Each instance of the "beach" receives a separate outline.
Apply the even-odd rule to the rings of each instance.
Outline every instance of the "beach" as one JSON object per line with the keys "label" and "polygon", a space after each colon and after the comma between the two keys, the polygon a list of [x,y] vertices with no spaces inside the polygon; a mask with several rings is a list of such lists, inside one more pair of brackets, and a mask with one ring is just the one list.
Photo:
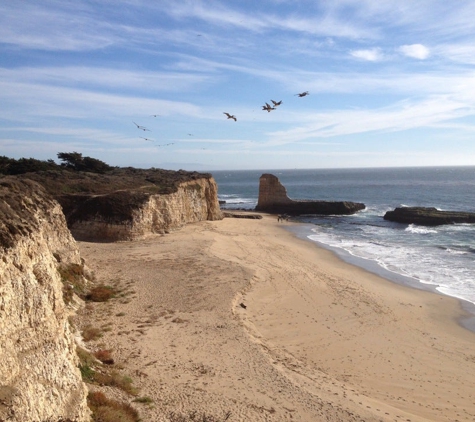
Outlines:
{"label": "beach", "polygon": [[228,218],[191,224],[171,233],[129,242],[107,243],[79,242],[81,254],[97,281],[123,289],[124,294],[108,302],[88,304],[83,312],[86,323],[106,328],[101,339],[86,343],[89,349],[107,348],[111,350],[116,364],[140,389],[139,395],[150,397],[152,404],[133,403],[145,421],[191,420],[193,413],[208,416],[207,420],[260,421],[475,421],[475,334],[458,323],[465,314],[459,300],[436,293],[414,289],[391,282],[342,261],[332,253],[285,230],[292,222],[278,223],[276,217],[262,214],[262,219]]}

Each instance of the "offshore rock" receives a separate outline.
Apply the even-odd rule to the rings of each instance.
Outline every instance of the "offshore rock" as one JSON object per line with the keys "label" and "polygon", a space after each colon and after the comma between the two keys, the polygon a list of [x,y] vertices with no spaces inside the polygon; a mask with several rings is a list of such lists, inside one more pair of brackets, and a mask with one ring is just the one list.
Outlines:
{"label": "offshore rock", "polygon": [[346,201],[329,201],[307,200],[293,200],[288,197],[286,190],[277,177],[271,174],[264,174],[260,177],[259,194],[258,203],[256,207],[256,211],[262,211],[270,213],[284,213],[290,215],[315,214],[322,215],[349,215],[365,208],[364,203],[357,203]]}
{"label": "offshore rock", "polygon": [[68,229],[61,207],[58,202],[51,198],[38,183],[6,177],[0,180],[0,421],[31,422],[49,421],[53,422],[69,420],[79,422],[91,420],[86,399],[87,391],[80,374],[73,335],[69,326],[68,317],[71,312],[66,306],[63,299],[63,286],[57,265],[82,264],[77,246]]}
{"label": "offshore rock", "polygon": [[475,213],[451,211],[440,211],[433,207],[400,207],[392,211],[388,211],[384,216],[384,220],[408,224],[414,224],[426,226],[434,226],[447,224],[464,223],[475,223]]}

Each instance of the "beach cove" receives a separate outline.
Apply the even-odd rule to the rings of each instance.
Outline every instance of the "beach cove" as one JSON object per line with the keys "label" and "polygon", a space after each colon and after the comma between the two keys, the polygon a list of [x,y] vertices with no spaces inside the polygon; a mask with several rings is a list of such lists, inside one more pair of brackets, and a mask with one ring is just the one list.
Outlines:
{"label": "beach cove", "polygon": [[218,420],[249,421],[475,421],[475,334],[457,323],[465,314],[458,299],[398,285],[340,260],[331,252],[298,237],[283,228],[296,223],[277,223],[276,217],[263,214],[260,220],[228,218],[191,224],[178,231],[129,242],[103,243],[79,242],[82,256],[99,281],[128,287],[133,293],[128,299],[88,305],[84,316],[90,323],[110,327],[100,339],[87,345],[91,348],[104,346],[111,349],[115,360],[132,379],[143,395],[153,399],[152,405],[137,405],[144,421],[169,421],[173,415],[205,414]]}

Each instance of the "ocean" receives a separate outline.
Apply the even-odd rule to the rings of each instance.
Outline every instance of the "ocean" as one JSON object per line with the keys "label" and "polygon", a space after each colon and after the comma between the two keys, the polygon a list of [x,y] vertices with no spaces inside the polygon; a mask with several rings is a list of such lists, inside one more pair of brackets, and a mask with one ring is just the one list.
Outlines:
{"label": "ocean", "polygon": [[416,206],[433,207],[442,210],[475,212],[475,166],[465,167],[373,168],[359,169],[337,169],[214,171],[212,173],[218,185],[218,197],[225,202],[222,209],[252,209],[257,205],[260,176],[264,173],[274,174],[286,188],[288,196],[293,199],[364,202],[366,209],[351,216],[301,216],[292,220],[302,223],[290,229],[298,236],[307,239],[333,251],[344,260],[366,269],[392,281],[423,289],[432,290],[461,299],[469,304],[472,311],[475,303],[475,225],[459,224],[429,227],[388,222],[383,219],[385,212],[401,206]]}

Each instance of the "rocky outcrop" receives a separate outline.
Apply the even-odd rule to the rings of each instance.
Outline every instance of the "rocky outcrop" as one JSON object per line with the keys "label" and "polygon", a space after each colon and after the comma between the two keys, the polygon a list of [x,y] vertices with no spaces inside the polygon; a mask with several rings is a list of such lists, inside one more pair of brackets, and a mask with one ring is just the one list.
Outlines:
{"label": "rocky outcrop", "polygon": [[86,399],[87,391],[79,372],[74,340],[68,322],[69,312],[63,300],[62,284],[57,265],[81,264],[79,252],[69,231],[60,205],[48,195],[40,185],[31,181],[21,181],[7,177],[0,180],[0,421],[33,422],[90,421]]}
{"label": "rocky outcrop", "polygon": [[211,177],[197,179],[180,183],[176,191],[168,194],[153,194],[137,190],[124,190],[102,195],[91,195],[75,196],[76,203],[66,205],[66,200],[72,201],[72,196],[59,198],[67,212],[68,225],[75,239],[91,241],[115,241],[136,239],[151,233],[165,233],[179,228],[189,223],[207,220],[221,220],[223,216],[219,206],[216,181]]}
{"label": "rocky outcrop", "polygon": [[312,214],[325,215],[349,215],[365,208],[365,204],[345,201],[329,201],[293,200],[288,197],[286,190],[277,177],[271,174],[264,174],[260,177],[259,194],[258,203],[255,209],[261,211],[272,213],[284,213],[290,215]]}
{"label": "rocky outcrop", "polygon": [[440,211],[433,207],[400,207],[392,211],[388,211],[384,216],[384,220],[408,224],[414,224],[426,226],[434,226],[447,224],[464,223],[475,223],[475,213],[450,211]]}

